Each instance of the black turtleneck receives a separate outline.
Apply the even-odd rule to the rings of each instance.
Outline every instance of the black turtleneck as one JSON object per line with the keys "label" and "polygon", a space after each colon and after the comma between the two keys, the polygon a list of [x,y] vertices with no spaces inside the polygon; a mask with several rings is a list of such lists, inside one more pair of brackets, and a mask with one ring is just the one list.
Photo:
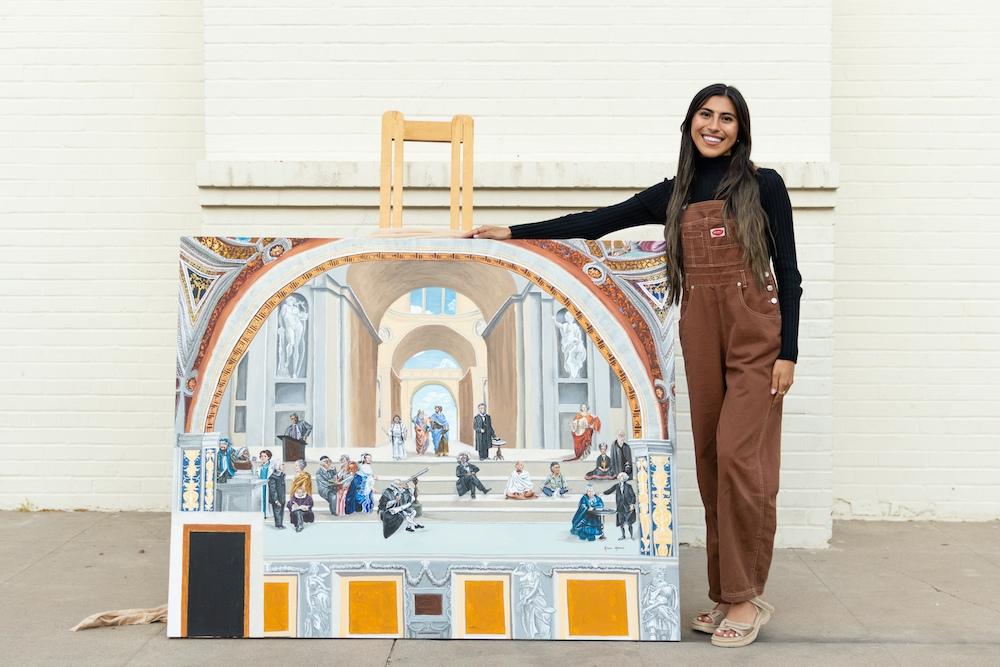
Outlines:
{"label": "black turtleneck", "polygon": [[[758,168],[758,179],[761,203],[768,220],[769,235],[767,241],[779,293],[779,306],[782,317],[780,358],[797,362],[800,302],[802,293],[801,276],[798,269],[792,220],[792,210],[786,187],[780,175],[774,169]],[[512,239],[563,239],[572,238],[597,239],[621,229],[648,224],[665,224],[666,207],[674,185],[674,179],[666,179],[623,202],[595,210],[576,213],[545,221],[511,226]],[[691,196],[691,203],[714,199],[716,190],[729,165],[732,156],[705,158],[698,154],[696,158],[696,173]]]}

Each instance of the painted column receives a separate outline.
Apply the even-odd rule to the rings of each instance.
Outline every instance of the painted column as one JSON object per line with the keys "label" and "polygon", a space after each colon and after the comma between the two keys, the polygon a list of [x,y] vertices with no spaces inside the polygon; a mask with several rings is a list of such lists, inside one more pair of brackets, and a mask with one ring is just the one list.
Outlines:
{"label": "painted column", "polygon": [[215,487],[217,454],[220,437],[220,433],[196,433],[194,434],[178,434],[175,446],[175,462],[179,467],[179,487],[175,490],[177,506],[181,512],[200,511],[215,511]]}
{"label": "painted column", "polygon": [[641,439],[629,441],[633,456],[638,515],[640,551],[642,555],[673,557],[677,555],[677,543],[675,533],[673,481],[672,463],[674,451],[673,442],[666,440]]}

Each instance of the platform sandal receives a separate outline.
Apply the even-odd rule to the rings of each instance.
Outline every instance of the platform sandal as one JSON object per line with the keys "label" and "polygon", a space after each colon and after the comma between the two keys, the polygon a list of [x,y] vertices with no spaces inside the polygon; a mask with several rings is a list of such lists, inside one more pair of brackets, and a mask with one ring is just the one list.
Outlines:
{"label": "platform sandal", "polygon": [[[719,627],[721,623],[725,618],[725,613],[717,608],[705,611],[700,611],[691,622],[691,629],[695,631],[709,634],[713,634]],[[699,620],[701,616],[706,616],[712,619],[712,623]]]}
{"label": "platform sandal", "polygon": [[[711,642],[714,646],[734,648],[745,646],[755,641],[759,633],[760,627],[767,623],[774,611],[774,607],[758,597],[749,600],[758,609],[753,622],[749,624],[731,621],[727,619],[723,620],[711,638]],[[724,637],[717,634],[718,630],[733,630],[737,636],[729,637]]]}

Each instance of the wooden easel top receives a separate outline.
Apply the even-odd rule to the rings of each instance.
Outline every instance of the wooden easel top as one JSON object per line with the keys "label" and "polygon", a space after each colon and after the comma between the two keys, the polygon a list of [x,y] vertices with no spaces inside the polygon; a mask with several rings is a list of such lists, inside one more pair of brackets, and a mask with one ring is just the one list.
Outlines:
{"label": "wooden easel top", "polygon": [[450,230],[455,231],[472,229],[473,161],[473,118],[466,115],[456,115],[449,121],[424,121],[406,120],[400,111],[386,111],[382,119],[380,190],[380,230],[398,229],[402,227],[403,147],[406,141],[451,143],[450,210]]}

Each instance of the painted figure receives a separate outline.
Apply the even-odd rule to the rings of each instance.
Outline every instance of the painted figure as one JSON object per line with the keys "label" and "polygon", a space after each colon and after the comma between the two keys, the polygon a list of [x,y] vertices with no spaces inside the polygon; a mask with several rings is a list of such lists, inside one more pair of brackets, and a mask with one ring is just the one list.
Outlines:
{"label": "painted figure", "polygon": [[651,582],[644,588],[640,605],[642,622],[645,627],[650,639],[654,641],[675,640],[679,639],[679,606],[677,602],[677,588],[669,581],[669,575],[666,570],[661,569],[657,571]]}
{"label": "painted figure", "polygon": [[404,480],[396,479],[382,494],[378,505],[379,515],[383,525],[383,535],[386,539],[396,532],[400,526],[405,525],[406,532],[414,532],[425,527],[415,522],[415,511],[412,507],[414,499],[408,484]]}
{"label": "painted figure", "polygon": [[285,432],[285,436],[304,441],[308,438],[312,431],[312,425],[308,422],[300,419],[297,413],[292,413],[289,417],[290,423]]}
{"label": "painted figure", "polygon": [[291,378],[299,378],[305,376],[306,348],[306,323],[308,319],[308,310],[304,300],[298,296],[291,296],[281,303],[278,313],[278,327],[277,331],[278,347],[278,356],[276,372],[278,377]]}
{"label": "painted figure", "polygon": [[302,488],[310,496],[313,492],[312,477],[306,470],[306,462],[303,460],[296,460],[295,465],[296,476],[293,479],[290,489],[290,493],[294,495],[297,489]]}
{"label": "painted figure", "polygon": [[542,487],[542,491],[546,496],[551,497],[562,496],[570,491],[561,472],[561,467],[559,462],[552,462],[550,465],[550,471],[545,480]]}
{"label": "painted figure", "polygon": [[422,455],[426,449],[429,437],[430,425],[429,419],[423,409],[420,409],[412,420],[414,429],[415,443],[415,447],[417,455]]}
{"label": "painted figure", "polygon": [[616,435],[616,439],[612,442],[610,450],[612,473],[616,476],[623,472],[627,474],[630,481],[633,476],[633,466],[631,450],[629,445],[625,439],[625,431],[619,430]]}
{"label": "painted figure", "polygon": [[524,462],[519,460],[515,464],[515,469],[511,474],[506,487],[505,494],[506,498],[510,499],[521,500],[531,499],[536,497],[530,475],[524,468]]}
{"label": "painted figure", "polygon": [[217,483],[224,483],[230,479],[237,473],[234,465],[235,451],[228,438],[220,438],[216,464]]}
{"label": "painted figure", "polygon": [[284,529],[283,523],[284,507],[286,492],[286,476],[282,467],[277,461],[271,466],[266,486],[267,490],[267,496],[274,518],[275,527],[279,529]]}
{"label": "painted figure", "polygon": [[356,476],[355,491],[355,503],[356,511],[360,512],[369,513],[373,511],[374,507],[374,496],[375,490],[374,483],[375,477],[372,462],[372,456],[369,452],[362,455]]}
{"label": "painted figure", "polygon": [[431,434],[436,457],[448,455],[448,432],[450,427],[446,417],[443,412],[442,406],[438,405],[434,409],[434,413],[430,416]]}
{"label": "painted figure", "polygon": [[486,404],[481,402],[478,406],[479,411],[474,418],[475,444],[480,460],[485,460],[489,458],[489,450],[492,445],[493,438],[496,437],[492,424],[491,416],[486,411]]}
{"label": "painted figure", "polygon": [[304,528],[304,524],[314,522],[315,518],[313,510],[313,506],[314,502],[312,496],[306,492],[305,488],[299,487],[293,491],[292,495],[287,504],[291,521],[295,529],[295,532],[301,532]]}
{"label": "painted figure", "polygon": [[604,534],[602,517],[593,510],[603,509],[604,505],[603,501],[596,493],[593,485],[588,485],[585,493],[581,498],[578,508],[573,518],[570,532],[575,535],[581,540],[591,541],[607,539]]}
{"label": "painted figure", "polygon": [[551,635],[552,616],[556,610],[548,605],[541,587],[541,576],[535,564],[528,562],[521,564],[514,570],[514,574],[519,577],[518,586],[518,606],[524,631],[528,638],[537,639],[549,639]]}
{"label": "painted figure", "polygon": [[258,478],[266,482],[262,487],[262,491],[261,495],[262,505],[261,509],[265,519],[267,518],[268,510],[270,504],[268,498],[268,486],[267,482],[270,474],[272,453],[269,449],[264,449],[259,454],[259,465],[257,470]]}
{"label": "painted figure", "polygon": [[347,455],[341,455],[337,472],[336,482],[337,486],[337,505],[336,514],[343,516],[344,514],[353,512],[354,503],[353,498],[350,503],[351,512],[347,512],[348,502],[348,493],[350,492],[354,479],[354,473],[351,469],[352,463]]}
{"label": "painted figure", "polygon": [[408,434],[408,430],[402,423],[400,415],[393,415],[389,429],[383,429],[383,431],[389,438],[393,460],[400,460],[405,459],[405,441]]}
{"label": "painted figure", "polygon": [[320,457],[320,466],[316,473],[315,478],[317,490],[317,494],[325,500],[329,504],[330,515],[335,515],[337,503],[336,488],[336,471],[330,458],[324,455]]}
{"label": "painted figure", "polygon": [[612,459],[607,455],[608,445],[605,443],[599,443],[599,454],[596,461],[596,465],[594,469],[585,474],[585,479],[591,480],[595,479],[604,480],[615,479],[615,475],[612,470]]}
{"label": "painted figure", "polygon": [[477,475],[481,468],[470,463],[470,459],[468,454],[463,452],[458,457],[458,464],[456,467],[456,489],[459,497],[463,496],[466,492],[471,492],[471,497],[475,500],[477,489],[486,495],[491,491],[479,479]]}
{"label": "painted figure", "polygon": [[580,410],[574,417],[572,421],[572,433],[574,456],[568,460],[578,460],[589,455],[594,432],[599,432],[601,428],[601,422],[599,418],[594,415],[590,414],[587,404],[580,404]]}
{"label": "painted figure", "polygon": [[577,323],[569,312],[565,308],[554,316],[556,326],[560,333],[560,343],[563,366],[569,378],[578,378],[585,364],[587,354],[582,331]]}
{"label": "painted figure", "polygon": [[636,498],[635,493],[628,481],[628,473],[622,472],[618,476],[618,484],[605,490],[602,495],[615,494],[616,510],[616,526],[621,527],[621,536],[618,541],[626,540],[625,530],[627,524],[630,539],[635,539],[633,529],[636,518]]}

